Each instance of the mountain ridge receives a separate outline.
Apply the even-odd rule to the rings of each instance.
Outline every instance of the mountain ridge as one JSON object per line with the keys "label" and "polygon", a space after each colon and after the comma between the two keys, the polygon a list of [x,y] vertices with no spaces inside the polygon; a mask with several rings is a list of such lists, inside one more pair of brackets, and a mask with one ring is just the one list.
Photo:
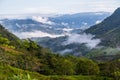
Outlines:
{"label": "mountain ridge", "polygon": [[90,33],[97,36],[96,37],[96,38],[100,38],[102,41],[101,45],[115,47],[119,46],[120,44],[119,40],[120,38],[119,39],[120,35],[119,37],[120,31],[119,33],[120,29],[120,8],[117,8],[112,15],[103,20],[102,22],[98,24],[93,26],[85,31],[85,32]]}
{"label": "mountain ridge", "polygon": [[[86,30],[84,29],[90,28],[88,27],[94,24],[97,24],[98,23],[110,14],[111,13],[101,12],[103,13],[99,12],[95,13],[97,12],[93,13],[80,13],[68,15],[67,13],[67,15],[63,15],[52,17],[48,17],[36,16],[32,16],[27,18],[23,18],[23,19],[19,17],[17,18],[19,19],[14,18],[2,19],[0,20],[2,25],[7,29],[13,33],[19,36],[19,38],[20,33],[25,32],[27,32],[26,35],[28,35],[27,33],[29,32],[29,36],[31,34],[35,34],[32,32],[39,31],[40,31],[47,34],[52,35],[65,35],[65,33],[69,31],[70,32],[77,32],[81,30]],[[25,35],[21,35],[26,37],[25,34],[26,33],[23,33],[23,34]],[[37,34],[41,37],[39,33]],[[51,37],[49,36],[44,36],[47,37]],[[35,36],[30,36],[32,37],[33,37]],[[28,36],[27,38],[29,38]]]}

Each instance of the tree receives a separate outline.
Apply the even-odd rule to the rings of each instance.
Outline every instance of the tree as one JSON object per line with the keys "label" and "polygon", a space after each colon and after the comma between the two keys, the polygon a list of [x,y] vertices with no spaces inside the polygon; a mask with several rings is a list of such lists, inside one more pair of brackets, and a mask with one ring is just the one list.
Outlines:
{"label": "tree", "polygon": [[25,40],[27,39],[23,40],[23,44],[24,48],[25,48],[29,51],[33,51],[31,50],[36,49],[38,48],[38,46],[35,42],[30,40],[31,39]]}
{"label": "tree", "polygon": [[99,68],[97,64],[91,60],[83,58],[80,58],[80,59],[77,64],[76,67],[76,72],[77,74],[88,75],[94,75],[99,74]]}
{"label": "tree", "polygon": [[61,71],[63,75],[73,75],[75,73],[74,68],[74,67],[73,63],[66,59],[64,59],[62,63],[61,61]]}
{"label": "tree", "polygon": [[0,36],[0,44],[2,45],[6,44],[7,46],[10,42],[8,39]]}
{"label": "tree", "polygon": [[72,75],[76,72],[74,70],[75,68],[73,64],[74,63],[69,60],[64,58],[64,57],[53,54],[51,54],[47,55],[46,57],[43,58],[45,59],[41,59],[45,61],[40,62],[44,64],[41,68],[42,70],[43,71],[39,72],[47,75]]}

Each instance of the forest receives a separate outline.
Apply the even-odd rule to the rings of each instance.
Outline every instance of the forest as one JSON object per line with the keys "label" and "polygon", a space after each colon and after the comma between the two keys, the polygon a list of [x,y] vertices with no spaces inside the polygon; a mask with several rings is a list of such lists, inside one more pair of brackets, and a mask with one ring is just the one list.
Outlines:
{"label": "forest", "polygon": [[[50,51],[49,49],[41,47],[34,42],[29,39],[24,39],[22,40],[18,38],[14,35],[6,30],[1,24],[0,27],[0,69],[0,80],[119,80],[120,78],[120,57],[117,56],[120,56],[118,53],[114,59],[110,60],[99,61],[94,58],[80,57],[76,57],[71,55],[67,55],[61,56],[63,55],[56,54]],[[101,57],[102,59],[102,56],[98,56],[98,58]]]}

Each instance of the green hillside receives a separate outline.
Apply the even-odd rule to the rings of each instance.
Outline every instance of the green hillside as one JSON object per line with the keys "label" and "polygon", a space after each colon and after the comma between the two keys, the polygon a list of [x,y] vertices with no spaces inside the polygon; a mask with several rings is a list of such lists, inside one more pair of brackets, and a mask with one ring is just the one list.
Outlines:
{"label": "green hillside", "polygon": [[[64,55],[64,56],[57,54],[52,53],[49,49],[41,47],[34,42],[29,39],[21,40],[11,33],[6,30],[1,24],[0,27],[0,80],[119,80],[120,78],[120,52],[118,48],[119,48],[120,44],[120,18],[120,8],[118,8],[111,16],[107,18],[101,23],[97,25],[93,26],[87,30],[85,32],[90,33],[96,35],[96,38],[100,38],[102,40],[100,44],[107,47],[99,49],[94,49],[89,52],[84,56],[86,57],[77,57],[69,55]],[[84,58],[87,57],[89,58]]]}
{"label": "green hillside", "polygon": [[109,17],[107,18],[99,24],[95,25],[85,31],[88,33],[90,33],[96,35],[96,38],[100,38],[102,40],[101,45],[115,47],[119,47],[120,43],[120,34],[119,36],[120,32],[120,8],[116,9],[114,13]]}
{"label": "green hillside", "polygon": [[[50,50],[37,45],[36,43],[28,39],[26,40],[21,40],[9,32],[1,26],[0,33],[0,80],[111,80],[115,79],[117,80],[119,76],[120,70],[119,58],[115,60],[108,62],[97,62],[89,59],[76,57],[68,55],[64,56],[52,53]],[[106,70],[110,68],[111,64],[113,69],[106,71]],[[113,65],[114,63],[117,65]]]}

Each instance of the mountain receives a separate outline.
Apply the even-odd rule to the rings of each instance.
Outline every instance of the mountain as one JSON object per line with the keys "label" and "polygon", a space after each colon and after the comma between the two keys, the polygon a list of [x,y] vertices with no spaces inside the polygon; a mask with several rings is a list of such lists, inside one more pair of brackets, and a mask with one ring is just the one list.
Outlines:
{"label": "mountain", "polygon": [[69,27],[75,28],[79,28],[82,27],[84,29],[91,26],[100,22],[105,18],[111,14],[107,12],[87,12],[85,13],[80,13],[72,14],[68,14],[56,17],[52,18],[50,18],[50,20],[56,23],[66,25]]}
{"label": "mountain", "polygon": [[[50,48],[53,52],[63,54],[70,54],[78,56],[85,56],[90,51],[94,49],[100,43],[101,45],[109,43],[107,42],[109,41],[104,42],[103,39],[102,39],[96,34],[94,34],[91,32],[93,31],[93,27],[86,30],[87,33],[91,33],[89,34],[85,34],[84,30],[80,29],[83,26],[82,23],[84,22],[89,23],[89,26],[95,24],[96,22],[96,20],[104,19],[104,17],[108,15],[108,13],[98,12],[96,13],[83,13],[68,15],[57,16],[51,17],[47,17],[34,16],[33,18],[21,19],[5,19],[1,20],[3,25],[7,26],[8,30],[13,30],[11,31],[17,33],[17,35],[25,36],[24,38],[28,37],[31,38],[32,36],[32,40],[36,41],[38,44],[43,46],[47,48]],[[104,49],[104,51],[99,54],[103,54],[104,52],[105,51],[109,49]],[[74,26],[71,24],[74,20]],[[97,38],[93,39],[94,35],[97,36],[95,37]],[[78,23],[81,26],[81,27],[78,27]],[[113,51],[110,52],[113,53],[115,49],[114,48]],[[91,29],[91,31],[90,32],[87,30]],[[97,32],[101,34],[100,36],[102,35],[100,32],[100,31]],[[47,35],[48,37],[44,36]],[[104,22],[106,20],[105,18]],[[85,27],[84,25],[83,29]],[[100,30],[104,31],[101,29],[100,29]],[[99,25],[98,22],[97,24]],[[108,24],[110,24],[109,22]],[[101,44],[100,42],[101,40]],[[109,53],[108,51],[107,53]],[[74,40],[75,39],[77,40]],[[65,43],[67,44],[64,44]],[[119,50],[118,51],[119,53]]]}
{"label": "mountain", "polygon": [[[21,40],[11,33],[7,31],[4,27],[0,25],[0,79],[3,80],[57,80],[79,80],[89,80],[87,79],[96,80],[102,80],[106,79],[115,80],[118,75],[112,73],[117,72],[120,70],[119,58],[111,61],[106,63],[107,62],[101,63],[99,61],[99,66],[98,63],[90,59],[77,57],[71,56],[69,55],[63,56],[56,54],[53,53],[47,49],[42,47],[38,45],[34,42],[29,39],[23,40]],[[19,44],[17,45],[13,45],[17,43],[19,42]],[[112,64],[112,70],[111,68],[110,64],[111,66]],[[113,77],[108,77],[111,76]],[[106,71],[107,69],[107,73]],[[94,74],[94,78],[93,76]],[[20,41],[17,41],[18,40]]]}
{"label": "mountain", "polygon": [[7,28],[8,30],[16,35],[21,38],[25,38],[38,37],[51,37],[53,38],[63,36],[67,35],[65,34],[70,32],[73,33],[77,33],[88,28],[92,25],[99,23],[101,21],[106,17],[110,15],[110,13],[104,12],[92,12],[94,13],[89,12],[87,13],[81,13],[69,15],[70,14],[55,16],[49,17],[36,15],[28,17],[27,16],[23,18],[22,17],[20,18],[5,18],[7,17],[3,18],[3,16],[0,21],[1,24],[5,26],[6,30]]}
{"label": "mountain", "polygon": [[114,13],[110,16],[102,21],[102,22],[98,24],[93,26],[85,31],[85,32],[90,33],[97,36],[96,37],[96,38],[100,38],[101,40],[101,45],[114,47],[118,47],[119,49],[120,43],[120,8],[116,9]]}
{"label": "mountain", "polygon": [[1,36],[2,36],[9,39],[10,40],[11,40],[20,39],[11,33],[9,32],[8,31],[8,30],[1,26],[3,25],[0,25],[0,26],[0,32]]}
{"label": "mountain", "polygon": [[[82,57],[77,57],[69,55],[70,54],[66,55],[62,56],[62,55],[52,53],[49,49],[41,47],[34,42],[29,39],[24,39],[22,40],[18,38],[13,34],[9,32],[1,25],[0,26],[0,79],[3,80],[48,80],[93,80],[119,80],[120,66],[120,56],[119,54],[115,56],[113,57],[115,58],[111,58],[108,56],[98,56],[94,58],[90,59],[84,57],[87,56],[82,54]],[[55,44],[51,46],[52,47],[53,46],[58,47],[59,45],[60,44],[64,44],[65,45],[64,48],[74,48],[77,44],[78,48],[77,46],[75,50],[79,50],[78,52],[83,49],[87,49],[86,46],[92,47],[92,48],[96,46],[95,43],[93,47],[93,43],[91,46],[91,43],[95,42],[99,43],[99,39],[94,39],[95,36],[88,34],[82,33],[80,34],[74,34],[70,36],[69,36],[65,36],[60,39],[60,37],[54,39],[58,41],[54,42],[54,40],[47,43],[45,44],[48,45],[50,44],[48,43],[55,43]],[[50,37],[46,37],[46,38],[39,39],[42,40],[47,41],[49,38]],[[66,42],[63,41],[66,41],[66,37],[68,37],[69,40]],[[57,46],[56,43],[57,42],[58,43],[59,42],[59,44]],[[82,43],[78,41],[83,41]],[[112,52],[108,50],[106,50],[109,52]],[[96,54],[93,51],[91,54],[93,53]],[[82,37],[81,39],[78,37]],[[78,43],[80,43],[80,46],[79,45]],[[61,42],[62,41],[64,42],[64,43]],[[74,42],[77,41],[77,43]],[[98,51],[95,52],[98,53]],[[85,39],[90,39],[88,40]]]}
{"label": "mountain", "polygon": [[[86,30],[82,32],[82,33],[86,33],[87,35],[87,37],[92,37],[88,35],[91,34],[92,34],[93,37],[90,39],[91,38],[86,38],[82,36],[81,36],[81,32],[79,35],[78,33],[77,38],[75,36],[77,35],[72,34],[71,36],[73,37],[71,39],[69,38],[70,36],[68,37],[62,37],[50,39],[48,38],[44,40],[44,39],[42,40],[38,38],[36,39],[38,43],[39,44],[49,48],[53,51],[59,53],[64,54],[68,54],[66,53],[79,56],[82,56],[93,57],[100,56],[104,56],[113,55],[111,56],[118,54],[119,54],[120,50],[119,48],[120,44],[120,8],[116,9],[114,13],[105,19],[100,23],[93,26],[92,26]],[[97,42],[95,41],[98,41],[98,45],[91,49],[88,47],[89,43],[93,45],[93,44]],[[69,40],[74,43],[72,43],[67,45],[63,45],[64,42],[68,41]],[[84,42],[84,41],[88,41],[89,42]],[[98,40],[93,40],[96,39]],[[85,34],[84,36],[86,36]],[[87,47],[86,45],[87,43]],[[50,45],[47,45],[48,44]]]}
{"label": "mountain", "polygon": [[[5,29],[0,23],[0,36],[6,38],[7,39],[12,43],[9,43],[17,47],[18,44],[19,46],[20,39],[10,32],[9,33],[7,29]],[[17,43],[14,43],[15,42]]]}
{"label": "mountain", "polygon": [[85,46],[85,43],[79,44],[81,43],[73,43],[75,42],[68,44],[64,44],[67,43],[67,38],[68,40],[69,36],[65,36],[65,37],[50,38],[49,37],[39,38],[31,38],[31,40],[35,41],[40,45],[44,47],[48,48],[52,51],[57,54],[66,55],[82,56],[85,56],[87,52],[91,51],[90,50],[89,48]]}
{"label": "mountain", "polygon": [[[111,13],[103,12],[86,12],[88,13],[84,13],[70,14],[62,15],[49,17],[39,16],[35,16],[20,18],[4,18],[0,20],[2,24],[3,25],[11,32],[18,36],[18,37],[23,38],[32,38],[32,40],[36,41],[38,44],[51,49],[53,52],[63,54],[70,54],[78,56],[83,56],[90,50],[88,44],[88,47],[84,46],[87,45],[89,42],[89,44],[93,43],[94,39],[92,42],[91,36],[92,38],[91,34],[90,36],[85,35],[77,35],[92,25],[97,24],[110,14]],[[79,40],[80,36],[85,38],[85,42],[79,42]],[[69,44],[65,45],[62,44],[66,42],[70,39]],[[76,41],[74,41],[72,36],[75,36],[77,40]],[[90,37],[90,39],[87,40],[86,38],[88,38]],[[97,45],[99,42],[100,41],[97,41]],[[48,37],[50,38],[45,38]],[[77,44],[76,42],[77,41]]]}
{"label": "mountain", "polygon": [[107,60],[108,59],[108,55],[110,59],[114,57],[112,56],[118,55],[120,52],[120,8],[119,8],[115,10],[113,14],[105,19],[100,23],[89,28],[90,29],[85,30],[85,32],[91,34],[95,35],[94,39],[95,38],[98,38],[102,41],[99,43],[99,47],[100,46],[103,48],[94,49],[89,52],[86,56],[91,57],[96,57],[97,59],[97,56],[106,56]]}

